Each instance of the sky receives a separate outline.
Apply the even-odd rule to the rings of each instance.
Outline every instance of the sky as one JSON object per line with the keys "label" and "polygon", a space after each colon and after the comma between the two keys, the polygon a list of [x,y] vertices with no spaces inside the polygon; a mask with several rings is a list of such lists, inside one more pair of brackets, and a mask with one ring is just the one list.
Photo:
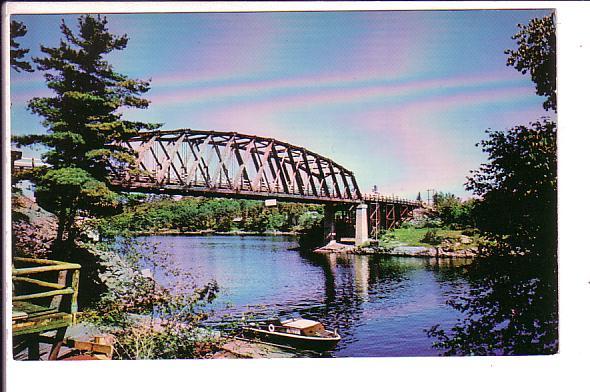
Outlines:
{"label": "sky", "polygon": [[[526,24],[531,19],[549,14],[550,10],[489,10],[485,11],[406,11],[124,14],[106,14],[111,33],[129,35],[128,48],[106,56],[115,70],[132,78],[151,79],[151,89],[146,96],[152,103],[147,110],[124,110],[126,119],[163,123],[162,129],[188,128],[233,131],[272,138],[303,147],[330,158],[353,172],[362,191],[369,192],[376,184],[380,193],[415,198],[419,191],[424,199],[428,189],[452,193],[463,198],[471,196],[463,187],[469,173],[487,159],[475,144],[484,138],[486,129],[503,130],[553,114],[542,109],[543,98],[537,96],[529,75],[523,75],[507,65],[504,50],[517,46],[511,38],[518,30],[517,24]],[[50,95],[41,72],[18,73],[11,70],[11,126],[13,134],[44,133],[41,118],[26,110],[27,101],[34,97]],[[12,18],[26,24],[29,33],[19,41],[34,56],[41,56],[39,45],[58,46],[60,38],[59,23],[63,18],[70,27],[76,27],[76,15],[16,15]],[[38,156],[41,152],[24,149],[25,156]]]}

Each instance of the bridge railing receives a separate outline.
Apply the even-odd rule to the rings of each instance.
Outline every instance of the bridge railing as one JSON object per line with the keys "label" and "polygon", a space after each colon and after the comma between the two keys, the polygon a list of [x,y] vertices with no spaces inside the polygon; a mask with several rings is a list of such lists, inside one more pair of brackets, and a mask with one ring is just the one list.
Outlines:
{"label": "bridge railing", "polygon": [[377,194],[363,194],[363,201],[368,202],[374,202],[391,203],[409,205],[418,207],[422,206],[422,202],[417,200],[413,200],[396,196],[389,196]]}
{"label": "bridge railing", "polygon": [[48,166],[48,164],[43,162],[42,160],[38,158],[26,157],[21,157],[21,158],[14,161],[13,164],[13,169],[16,170],[20,170],[31,169],[37,167],[44,167]]}

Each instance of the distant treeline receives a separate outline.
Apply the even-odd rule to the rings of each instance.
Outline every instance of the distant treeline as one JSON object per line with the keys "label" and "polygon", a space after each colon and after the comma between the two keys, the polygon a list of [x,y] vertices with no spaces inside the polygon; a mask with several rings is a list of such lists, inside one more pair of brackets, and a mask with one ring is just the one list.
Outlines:
{"label": "distant treeline", "polygon": [[323,207],[315,205],[279,202],[277,206],[267,208],[262,201],[187,197],[177,200],[167,197],[160,197],[149,199],[144,199],[131,197],[128,204],[123,213],[100,220],[97,228],[102,236],[111,237],[126,232],[150,232],[169,231],[192,232],[206,230],[221,232],[240,231],[257,232],[262,233],[272,231],[290,232],[311,229],[314,225],[318,225],[323,218]]}

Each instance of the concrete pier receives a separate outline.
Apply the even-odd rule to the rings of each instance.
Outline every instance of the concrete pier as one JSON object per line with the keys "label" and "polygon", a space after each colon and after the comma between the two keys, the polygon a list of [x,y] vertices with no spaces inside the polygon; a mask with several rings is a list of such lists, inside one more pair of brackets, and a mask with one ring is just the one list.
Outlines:
{"label": "concrete pier", "polygon": [[324,206],[324,239],[325,243],[329,243],[331,241],[336,239],[335,215],[335,210],[334,206],[328,204]]}
{"label": "concrete pier", "polygon": [[356,209],[355,239],[355,245],[359,246],[369,241],[368,222],[368,206],[364,203],[358,205]]}

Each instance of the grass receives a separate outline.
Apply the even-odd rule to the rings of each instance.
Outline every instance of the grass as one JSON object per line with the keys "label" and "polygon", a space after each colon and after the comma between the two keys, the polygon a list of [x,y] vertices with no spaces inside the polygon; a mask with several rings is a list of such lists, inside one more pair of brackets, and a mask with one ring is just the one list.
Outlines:
{"label": "grass", "polygon": [[[462,235],[461,230],[439,229],[417,228],[398,228],[393,231],[389,231],[382,235],[379,242],[380,246],[387,248],[392,248],[398,246],[418,246],[431,247],[434,245],[423,242],[422,241],[429,229],[430,230],[435,230],[437,235],[445,239],[449,239],[454,240],[451,242],[459,242],[459,239]],[[479,243],[479,238],[478,234],[473,236],[469,236],[473,242],[469,244],[462,244],[456,247],[457,250],[473,247]]]}

